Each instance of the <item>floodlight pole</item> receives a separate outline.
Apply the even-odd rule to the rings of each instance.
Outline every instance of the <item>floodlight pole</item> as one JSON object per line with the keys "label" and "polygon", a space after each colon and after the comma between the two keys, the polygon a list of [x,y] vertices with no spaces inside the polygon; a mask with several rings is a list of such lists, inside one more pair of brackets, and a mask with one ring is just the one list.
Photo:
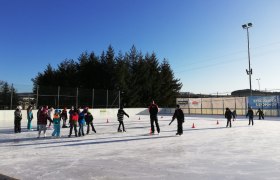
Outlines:
{"label": "floodlight pole", "polygon": [[260,90],[260,81],[259,83],[260,79],[259,77],[258,79],[256,79],[258,82],[259,92]]}
{"label": "floodlight pole", "polygon": [[250,63],[250,49],[249,34],[249,30],[248,30],[251,26],[252,28],[252,23],[249,23],[247,24],[242,25],[243,29],[246,29],[247,33],[248,50],[248,58],[249,66],[249,70],[246,69],[247,75],[249,75],[250,93],[251,97],[252,96],[252,92],[251,79],[252,71]]}

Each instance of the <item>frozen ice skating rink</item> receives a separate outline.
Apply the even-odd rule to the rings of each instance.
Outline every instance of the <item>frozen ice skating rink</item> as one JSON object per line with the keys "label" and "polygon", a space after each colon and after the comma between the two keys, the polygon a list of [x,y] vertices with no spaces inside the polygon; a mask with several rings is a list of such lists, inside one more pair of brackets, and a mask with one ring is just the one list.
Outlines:
{"label": "frozen ice skating rink", "polygon": [[[0,173],[9,176],[19,179],[41,179],[56,180],[75,179],[118,180],[129,179],[133,180],[152,179],[160,180],[167,179],[181,180],[192,179],[197,180],[204,179],[219,180],[238,179],[251,180],[280,179],[280,118],[268,118],[264,120],[255,120],[255,126],[248,126],[248,120],[244,118],[238,119],[232,123],[233,128],[225,128],[226,122],[222,116],[217,117],[211,116],[195,117],[186,116],[183,136],[175,136],[177,123],[175,119],[172,125],[168,126],[172,116],[159,116],[159,122],[161,129],[160,135],[149,136],[150,126],[148,116],[136,116],[128,118],[124,118],[127,133],[116,133],[118,124],[117,119],[110,119],[108,124],[106,119],[94,119],[97,134],[92,133],[86,136],[68,138],[69,129],[61,129],[62,138],[51,138],[52,129],[47,131],[47,138],[37,139],[37,131],[27,132],[26,127],[26,121],[22,120],[22,134],[13,134],[13,121],[0,121]],[[191,128],[194,122],[195,128]]]}

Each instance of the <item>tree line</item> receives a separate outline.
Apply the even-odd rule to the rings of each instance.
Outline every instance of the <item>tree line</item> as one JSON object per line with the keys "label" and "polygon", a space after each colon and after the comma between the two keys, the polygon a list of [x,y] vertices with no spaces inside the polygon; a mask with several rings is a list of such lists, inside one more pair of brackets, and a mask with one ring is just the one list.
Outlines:
{"label": "tree line", "polygon": [[7,82],[0,80],[0,109],[10,109],[10,106],[14,106],[18,105],[18,103],[19,99],[16,91],[14,87]]}
{"label": "tree line", "polygon": [[167,59],[165,59],[160,63],[155,53],[147,53],[144,55],[133,45],[129,51],[123,54],[121,51],[116,55],[112,46],[110,44],[107,51],[102,51],[101,55],[97,56],[94,52],[83,52],[76,61],[72,59],[66,59],[59,64],[55,68],[48,64],[44,72],[39,72],[37,76],[32,79],[33,83],[33,90],[35,94],[38,86],[58,86],[86,88],[117,90],[121,92],[121,103],[127,107],[146,107],[154,99],[159,105],[167,107],[175,105],[177,97],[182,86],[180,80],[175,78],[173,72]]}

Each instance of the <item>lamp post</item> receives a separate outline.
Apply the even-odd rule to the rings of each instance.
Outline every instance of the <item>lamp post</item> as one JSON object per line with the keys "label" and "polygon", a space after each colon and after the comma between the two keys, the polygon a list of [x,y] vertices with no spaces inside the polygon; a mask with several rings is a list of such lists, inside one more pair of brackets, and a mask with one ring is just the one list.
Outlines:
{"label": "lamp post", "polygon": [[260,79],[259,77],[258,79],[256,79],[258,82],[259,92],[260,90],[260,81],[259,83]]}
{"label": "lamp post", "polygon": [[248,56],[249,66],[249,70],[246,69],[247,75],[249,75],[250,93],[251,97],[252,95],[252,90],[251,81],[252,69],[250,63],[250,51],[249,36],[249,32],[248,30],[251,26],[252,28],[252,23],[248,23],[243,25],[242,24],[242,28],[247,30],[247,34],[248,48]]}

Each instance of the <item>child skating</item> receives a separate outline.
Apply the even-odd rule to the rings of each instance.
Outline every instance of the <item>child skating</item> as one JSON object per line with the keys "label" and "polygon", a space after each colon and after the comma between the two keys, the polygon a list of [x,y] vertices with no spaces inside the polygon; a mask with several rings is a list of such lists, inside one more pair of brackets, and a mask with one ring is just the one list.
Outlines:
{"label": "child skating", "polygon": [[79,121],[79,131],[78,135],[80,136],[84,136],[85,135],[84,132],[85,118],[84,111],[80,111],[82,112],[79,112],[79,118],[78,123]]}
{"label": "child skating", "polygon": [[[121,108],[118,110],[117,118],[118,117],[119,124],[118,128],[118,132],[126,132],[123,121],[124,117],[125,114],[129,119],[129,115],[123,110],[123,107],[119,107]],[[121,131],[121,127],[122,125],[122,129]]]}
{"label": "child skating", "polygon": [[52,136],[59,137],[60,137],[60,120],[61,122],[60,110],[56,109],[54,114],[53,117],[54,130],[52,134]]}
{"label": "child skating", "polygon": [[96,133],[96,131],[93,124],[93,117],[91,113],[87,110],[85,115],[85,119],[87,127],[87,134],[89,134],[90,130],[90,125],[92,129],[92,131]]}
{"label": "child skating", "polygon": [[169,124],[170,126],[172,122],[176,119],[177,119],[177,131],[176,135],[182,135],[183,133],[183,128],[184,118],[184,114],[179,105],[178,106],[177,104],[176,109],[173,115],[172,120]]}

